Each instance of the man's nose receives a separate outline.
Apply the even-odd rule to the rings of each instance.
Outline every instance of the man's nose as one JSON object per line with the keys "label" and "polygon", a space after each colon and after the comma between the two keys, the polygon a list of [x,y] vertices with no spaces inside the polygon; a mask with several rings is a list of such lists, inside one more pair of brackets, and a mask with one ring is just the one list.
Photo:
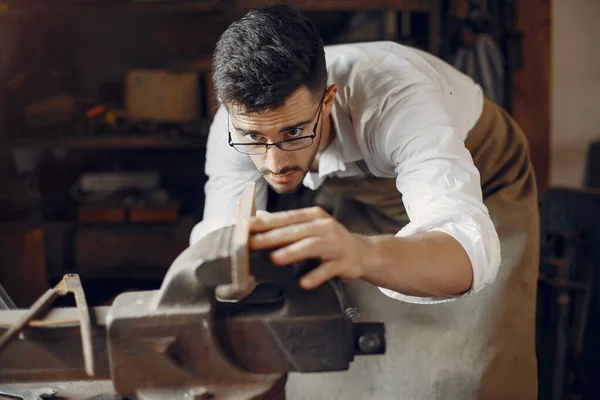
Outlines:
{"label": "man's nose", "polygon": [[266,154],[265,167],[272,172],[276,174],[280,172],[284,168],[288,165],[289,161],[289,154],[275,146],[270,146]]}

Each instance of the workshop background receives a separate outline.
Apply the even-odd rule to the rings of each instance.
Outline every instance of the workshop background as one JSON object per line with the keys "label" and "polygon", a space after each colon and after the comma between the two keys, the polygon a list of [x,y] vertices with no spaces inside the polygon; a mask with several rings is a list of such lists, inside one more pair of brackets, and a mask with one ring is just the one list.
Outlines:
{"label": "workshop background", "polygon": [[[187,246],[190,229],[202,216],[205,142],[216,104],[211,87],[210,56],[218,37],[229,24],[251,8],[277,1],[249,0],[130,1],[0,0],[0,283],[18,307],[27,307],[67,272],[79,273],[90,305],[108,304],[121,291],[157,288],[169,264]],[[326,44],[387,39],[436,53],[477,80],[490,98],[506,108],[519,121],[528,138],[539,185],[543,236],[538,303],[538,349],[541,399],[600,399],[600,227],[600,46],[600,0],[306,0],[291,1],[317,22]]]}

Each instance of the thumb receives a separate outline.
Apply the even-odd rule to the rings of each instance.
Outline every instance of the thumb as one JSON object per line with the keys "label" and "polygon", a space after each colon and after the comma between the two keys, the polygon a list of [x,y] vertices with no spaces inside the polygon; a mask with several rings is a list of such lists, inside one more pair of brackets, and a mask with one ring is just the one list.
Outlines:
{"label": "thumb", "polygon": [[258,217],[267,215],[271,214],[268,211],[264,210],[256,210],[256,216]]}

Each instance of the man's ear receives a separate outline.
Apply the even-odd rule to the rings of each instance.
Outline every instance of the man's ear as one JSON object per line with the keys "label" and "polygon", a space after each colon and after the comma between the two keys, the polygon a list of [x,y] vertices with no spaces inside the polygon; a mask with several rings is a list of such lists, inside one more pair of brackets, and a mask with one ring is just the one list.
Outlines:
{"label": "man's ear", "polygon": [[325,111],[328,115],[330,113],[333,106],[338,89],[338,86],[335,84],[331,84],[328,88],[323,101],[323,106],[325,110]]}

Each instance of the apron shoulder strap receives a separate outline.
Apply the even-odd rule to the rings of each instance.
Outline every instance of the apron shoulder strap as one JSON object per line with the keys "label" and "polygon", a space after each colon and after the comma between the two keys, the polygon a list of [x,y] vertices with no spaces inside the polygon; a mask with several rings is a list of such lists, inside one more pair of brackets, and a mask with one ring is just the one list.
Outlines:
{"label": "apron shoulder strap", "polygon": [[355,163],[358,166],[362,172],[369,176],[372,176],[371,172],[370,172],[366,163],[364,160],[360,160]]}

